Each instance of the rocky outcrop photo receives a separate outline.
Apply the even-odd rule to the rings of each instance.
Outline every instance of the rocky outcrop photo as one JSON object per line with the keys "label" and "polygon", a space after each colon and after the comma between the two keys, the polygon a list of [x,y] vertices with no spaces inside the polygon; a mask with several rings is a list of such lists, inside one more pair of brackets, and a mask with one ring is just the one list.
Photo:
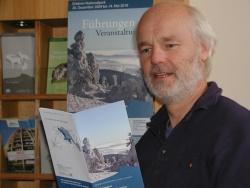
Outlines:
{"label": "rocky outcrop photo", "polygon": [[[136,100],[145,101],[149,98],[148,93],[143,80],[139,72],[139,70],[135,75],[135,71],[130,74],[127,70],[127,72],[109,68],[101,69],[99,65],[103,62],[98,62],[94,53],[90,52],[86,53],[85,45],[85,36],[82,31],[78,31],[74,37],[74,43],[70,45],[70,47],[68,50],[68,103],[69,111],[78,111],[82,109],[100,105],[100,104],[113,102],[121,100],[125,100],[125,103],[130,100]],[[121,66],[119,62],[115,62],[112,66]],[[104,60],[107,61],[112,61],[110,60]]]}

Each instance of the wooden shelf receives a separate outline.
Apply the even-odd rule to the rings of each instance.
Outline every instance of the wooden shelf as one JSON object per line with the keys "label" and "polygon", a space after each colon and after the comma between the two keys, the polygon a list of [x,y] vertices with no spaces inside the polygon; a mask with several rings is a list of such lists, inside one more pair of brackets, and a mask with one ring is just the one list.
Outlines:
{"label": "wooden shelf", "polygon": [[[39,113],[38,108],[43,107],[66,110],[66,94],[46,94],[47,69],[48,65],[48,42],[50,37],[67,37],[67,6],[68,0],[0,0],[0,34],[5,33],[34,33],[35,39],[35,75],[34,94],[4,94],[2,88],[0,88],[0,118],[6,119],[11,118],[25,119],[26,118],[36,118],[36,131],[35,162],[35,171],[32,173],[11,173],[7,172],[7,168],[2,148],[0,154],[0,188],[39,188],[56,187],[54,174],[42,174],[41,171],[40,139],[38,135],[40,130],[37,128],[41,126],[39,119]],[[0,85],[3,86],[3,79],[2,56],[0,50]],[[20,27],[19,23],[23,19],[26,23],[25,27]]]}
{"label": "wooden shelf", "polygon": [[35,180],[35,174],[33,173],[0,173],[0,179],[3,180],[3,179],[6,180]]}
{"label": "wooden shelf", "polygon": [[43,180],[54,181],[55,180],[55,176],[52,174],[41,174],[35,179]]}
{"label": "wooden shelf", "polygon": [[9,95],[0,95],[0,100],[5,101],[20,101],[25,100],[23,101],[36,100],[66,100],[66,94],[59,94],[39,95],[36,94],[32,95],[28,94],[26,95],[22,94],[16,95],[11,95],[7,94]]}
{"label": "wooden shelf", "polygon": [[15,0],[1,0],[0,3],[0,19],[3,20],[17,20],[24,19],[22,20],[37,19],[54,19],[67,18],[68,0]]}
{"label": "wooden shelf", "polygon": [[0,173],[0,180],[44,180],[53,181],[55,180],[55,176],[52,174],[39,174],[37,175],[33,173]]}

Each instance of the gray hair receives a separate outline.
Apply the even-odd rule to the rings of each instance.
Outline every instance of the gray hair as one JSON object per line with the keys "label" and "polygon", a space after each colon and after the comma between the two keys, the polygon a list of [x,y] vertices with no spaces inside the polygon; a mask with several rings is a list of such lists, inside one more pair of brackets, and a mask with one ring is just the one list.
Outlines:
{"label": "gray hair", "polygon": [[207,48],[208,52],[208,57],[206,61],[206,76],[208,77],[210,73],[211,69],[211,60],[214,53],[216,44],[217,42],[216,35],[213,29],[206,19],[201,13],[200,11],[193,7],[188,5],[186,5],[187,11],[190,16],[191,19],[193,23],[192,31],[193,29],[193,34],[197,39],[198,37],[199,42]]}
{"label": "gray hair", "polygon": [[[215,51],[215,47],[217,42],[217,38],[215,33],[212,27],[208,22],[207,20],[199,10],[192,6],[185,4],[185,3],[174,0],[166,0],[166,1],[158,3],[154,6],[158,6],[165,5],[176,7],[174,6],[180,6],[184,8],[189,16],[192,23],[191,27],[191,31],[195,40],[203,45],[208,51],[208,57],[206,60],[205,64],[206,78],[208,78],[211,70],[211,63],[212,57]],[[138,31],[136,37],[137,38],[138,36]],[[137,28],[140,23],[140,21],[137,26]]]}

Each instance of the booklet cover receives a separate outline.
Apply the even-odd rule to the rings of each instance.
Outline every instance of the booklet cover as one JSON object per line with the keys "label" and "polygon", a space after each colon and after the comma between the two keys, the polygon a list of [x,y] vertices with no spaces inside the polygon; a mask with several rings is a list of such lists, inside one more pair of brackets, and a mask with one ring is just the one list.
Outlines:
{"label": "booklet cover", "polygon": [[151,0],[138,1],[132,0],[112,0],[100,1],[96,0],[78,1],[69,1],[68,24],[68,85],[67,106],[69,112],[75,112],[96,106],[121,100],[125,101],[130,122],[135,126],[139,126],[141,130],[146,130],[146,124],[153,113],[153,101],[146,88],[141,74],[135,41],[135,28],[142,14],[152,5],[153,1]]}
{"label": "booklet cover", "polygon": [[6,94],[29,94],[34,93],[35,75],[34,76],[35,58],[35,39],[34,34],[30,33],[19,33],[15,34],[11,33],[6,33],[1,35],[0,46],[1,44],[2,54],[3,78],[3,93]]}
{"label": "booklet cover", "polygon": [[6,162],[6,172],[34,172],[35,150],[35,121],[34,117],[29,119],[0,119],[0,133],[3,140],[2,145],[4,153],[4,159]]}
{"label": "booklet cover", "polygon": [[46,89],[47,94],[66,94],[67,92],[67,39],[65,38],[50,38],[49,41],[49,52],[47,76],[47,91]]}
{"label": "booklet cover", "polygon": [[39,109],[50,151],[57,181],[59,188],[74,188],[78,187],[93,188],[116,187],[143,188],[144,186],[135,149],[135,143],[133,139],[127,115],[125,104],[122,100],[118,102],[112,103],[73,113],[65,112],[51,109],[41,108]]}

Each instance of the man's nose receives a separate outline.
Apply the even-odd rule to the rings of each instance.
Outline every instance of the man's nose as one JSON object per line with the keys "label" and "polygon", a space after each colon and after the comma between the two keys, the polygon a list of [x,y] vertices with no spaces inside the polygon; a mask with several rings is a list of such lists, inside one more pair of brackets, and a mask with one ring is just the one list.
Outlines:
{"label": "man's nose", "polygon": [[166,60],[167,56],[167,54],[163,49],[158,46],[154,46],[156,47],[153,47],[151,57],[151,63],[153,64],[157,64],[165,62],[163,61]]}

